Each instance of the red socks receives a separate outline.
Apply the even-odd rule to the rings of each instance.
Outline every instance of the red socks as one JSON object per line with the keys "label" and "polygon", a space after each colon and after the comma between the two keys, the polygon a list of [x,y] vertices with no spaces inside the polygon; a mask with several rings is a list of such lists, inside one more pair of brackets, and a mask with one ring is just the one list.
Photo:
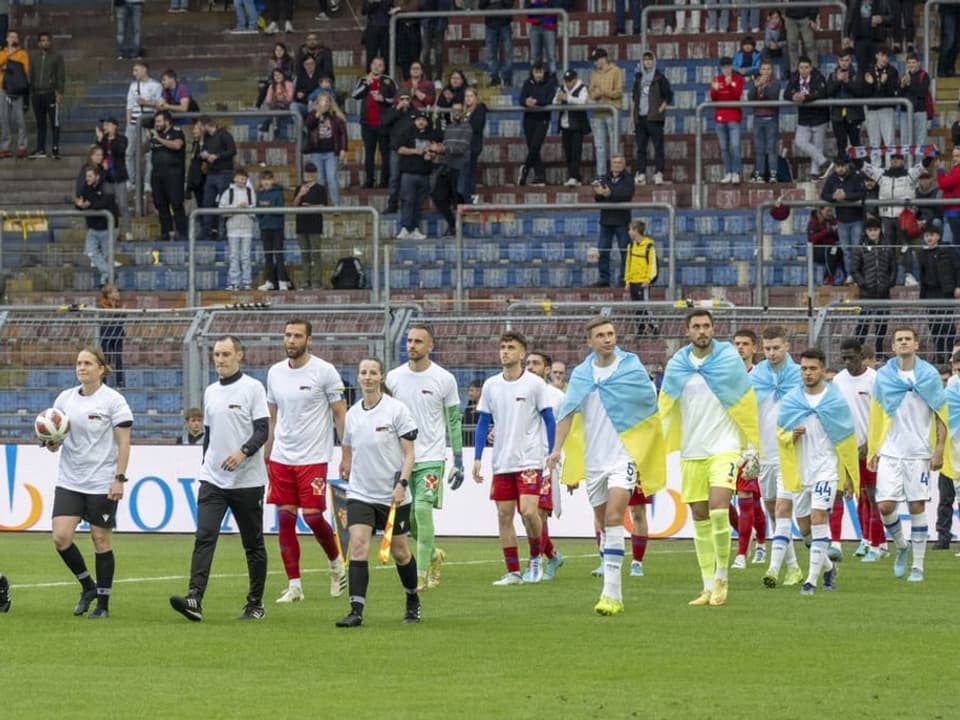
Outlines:
{"label": "red socks", "polygon": [[739,513],[739,521],[737,526],[738,538],[738,550],[737,554],[745,556],[748,552],[755,518],[755,514],[754,497],[738,497]]}
{"label": "red socks", "polygon": [[754,529],[756,533],[756,541],[758,545],[762,545],[766,543],[766,531],[767,527],[766,516],[763,502],[758,493],[753,496],[754,522]]}
{"label": "red socks", "polygon": [[304,521],[310,528],[317,540],[323,548],[329,560],[335,560],[339,555],[339,550],[333,530],[327,522],[321,513],[303,513]]}
{"label": "red socks", "polygon": [[279,528],[279,544],[281,557],[288,579],[300,579],[300,546],[296,531],[297,515],[285,510],[278,510]]}
{"label": "red socks", "polygon": [[549,534],[547,521],[545,519],[542,524],[542,532],[540,542],[543,554],[549,559],[552,559],[556,557],[556,551]]}
{"label": "red socks", "polygon": [[648,536],[644,535],[631,535],[632,555],[634,561],[642,562],[643,561],[647,545]]}
{"label": "red socks", "polygon": [[838,493],[835,498],[833,507],[829,516],[830,538],[832,542],[840,542],[842,537],[842,528],[844,512],[844,498],[842,494]]}
{"label": "red socks", "polygon": [[507,547],[502,549],[507,571],[513,573],[520,573],[520,565],[519,560],[518,549],[515,545],[514,547]]}

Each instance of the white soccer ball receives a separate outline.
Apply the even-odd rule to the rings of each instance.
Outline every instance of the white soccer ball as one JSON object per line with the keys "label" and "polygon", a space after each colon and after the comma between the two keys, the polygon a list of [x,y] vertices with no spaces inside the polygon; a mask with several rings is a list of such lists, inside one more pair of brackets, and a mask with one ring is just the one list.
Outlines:
{"label": "white soccer ball", "polygon": [[34,424],[34,429],[37,437],[40,441],[48,443],[61,443],[69,431],[69,419],[64,411],[54,408],[50,408],[40,413],[36,418]]}

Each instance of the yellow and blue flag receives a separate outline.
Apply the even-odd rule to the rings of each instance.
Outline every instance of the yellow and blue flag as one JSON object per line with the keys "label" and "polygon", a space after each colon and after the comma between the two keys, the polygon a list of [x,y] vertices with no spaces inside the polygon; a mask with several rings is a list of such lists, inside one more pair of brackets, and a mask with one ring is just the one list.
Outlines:
{"label": "yellow and blue flag", "polygon": [[587,396],[595,390],[614,428],[636,467],[641,488],[646,496],[650,496],[666,486],[666,463],[664,445],[657,409],[657,392],[648,372],[638,356],[617,347],[614,352],[619,361],[613,373],[601,382],[594,381],[593,366],[596,353],[591,353],[571,374],[563,404],[558,414],[557,422],[574,412],[573,424],[564,444],[566,456],[560,481],[568,485],[578,484],[585,477],[584,464],[584,435],[579,410]]}
{"label": "yellow and blue flag", "polygon": [[823,398],[815,408],[810,405],[807,394],[802,386],[787,393],[783,398],[777,424],[777,430],[780,464],[784,487],[791,492],[799,492],[802,486],[797,455],[798,450],[793,434],[794,428],[800,426],[806,417],[812,414],[816,415],[835,450],[838,463],[837,470],[840,487],[844,486],[844,476],[850,476],[855,496],[859,491],[859,454],[854,419],[849,406],[840,392],[834,385],[827,383]]}
{"label": "yellow and blue flag", "polygon": [[754,386],[758,405],[772,396],[775,402],[780,402],[789,391],[803,384],[799,366],[788,353],[779,370],[775,371],[767,360],[758,363],[749,374],[750,379]]}
{"label": "yellow and blue flag", "polygon": [[958,432],[960,432],[960,383],[953,383],[946,388],[945,392],[948,414],[948,436],[951,437]]}
{"label": "yellow and blue flag", "polygon": [[691,361],[692,345],[686,345],[674,354],[668,362],[664,374],[659,401],[659,411],[668,453],[678,451],[681,446],[681,416],[679,399],[686,383],[698,372],[728,413],[740,432],[742,447],[759,447],[759,431],[758,408],[755,389],[739,355],[731,343],[714,340],[712,350],[699,367]]}

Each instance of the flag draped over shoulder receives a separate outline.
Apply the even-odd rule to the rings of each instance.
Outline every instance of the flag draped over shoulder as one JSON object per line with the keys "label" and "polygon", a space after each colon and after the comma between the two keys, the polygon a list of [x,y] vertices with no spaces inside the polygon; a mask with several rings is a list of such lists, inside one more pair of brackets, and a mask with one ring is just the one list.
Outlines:
{"label": "flag draped over shoulder", "polygon": [[665,371],[659,401],[659,410],[668,454],[681,448],[680,396],[687,382],[697,373],[701,375],[709,388],[716,396],[739,430],[744,448],[749,443],[759,448],[759,431],[758,408],[755,389],[739,355],[730,343],[714,340],[712,351],[698,368],[691,360],[692,345],[685,346],[675,353],[668,362]]}
{"label": "flag draped over shoulder", "polygon": [[840,392],[835,386],[827,383],[824,396],[816,407],[811,406],[803,387],[797,387],[783,398],[777,424],[777,432],[781,471],[785,489],[799,493],[802,484],[797,455],[798,448],[793,435],[794,428],[800,426],[806,417],[812,414],[816,415],[835,450],[838,460],[837,470],[840,489],[844,486],[844,475],[850,476],[855,495],[859,492],[859,455],[854,420],[849,406]]}
{"label": "flag draped over shoulder", "polygon": [[765,360],[757,364],[749,375],[755,390],[758,404],[761,404],[772,395],[775,402],[780,402],[790,390],[802,384],[799,366],[788,354],[779,370],[774,372],[769,362]]}
{"label": "flag draped over shoulder", "polygon": [[[597,390],[602,405],[636,467],[641,488],[648,497],[666,485],[666,464],[664,446],[657,410],[657,392],[646,369],[637,355],[624,351],[618,347],[614,350],[619,362],[612,375],[598,383],[594,381],[593,368],[595,353],[591,353],[571,374],[565,397],[558,415],[558,421],[577,411],[590,393]],[[584,437],[581,414],[577,413],[573,418],[573,424],[564,444],[565,458],[561,481],[568,485],[575,485],[584,479]]]}
{"label": "flag draped over shoulder", "polygon": [[960,430],[960,383],[955,383],[946,388],[945,392],[948,414],[948,436],[952,436]]}
{"label": "flag draped over shoulder", "polygon": [[[868,458],[877,454],[891,427],[893,416],[899,407],[907,392],[914,391],[927,405],[936,416],[948,426],[947,402],[939,372],[929,363],[919,358],[915,358],[914,371],[916,381],[912,383],[901,378],[898,373],[898,359],[894,357],[878,369],[871,402],[868,436]],[[950,465],[950,443],[945,443],[943,472],[953,478],[953,471]],[[936,423],[931,421],[930,442],[933,447],[936,443]]]}

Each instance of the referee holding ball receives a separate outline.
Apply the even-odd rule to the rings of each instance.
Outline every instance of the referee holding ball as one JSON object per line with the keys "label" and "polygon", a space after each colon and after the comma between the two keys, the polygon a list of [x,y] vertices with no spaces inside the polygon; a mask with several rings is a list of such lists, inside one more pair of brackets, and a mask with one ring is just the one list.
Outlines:
{"label": "referee holding ball", "polygon": [[406,608],[403,623],[420,623],[420,603],[417,591],[417,567],[408,545],[411,499],[407,484],[414,462],[414,442],[417,436],[417,427],[406,405],[386,394],[384,366],[379,359],[364,359],[359,364],[358,381],[363,397],[347,412],[342,446],[341,478],[349,480],[347,495],[347,517],[350,542],[349,589],[351,611],[336,623],[336,627],[358,627],[362,624],[369,578],[368,560],[373,532],[385,528],[391,505],[396,505],[391,551],[406,595]]}

